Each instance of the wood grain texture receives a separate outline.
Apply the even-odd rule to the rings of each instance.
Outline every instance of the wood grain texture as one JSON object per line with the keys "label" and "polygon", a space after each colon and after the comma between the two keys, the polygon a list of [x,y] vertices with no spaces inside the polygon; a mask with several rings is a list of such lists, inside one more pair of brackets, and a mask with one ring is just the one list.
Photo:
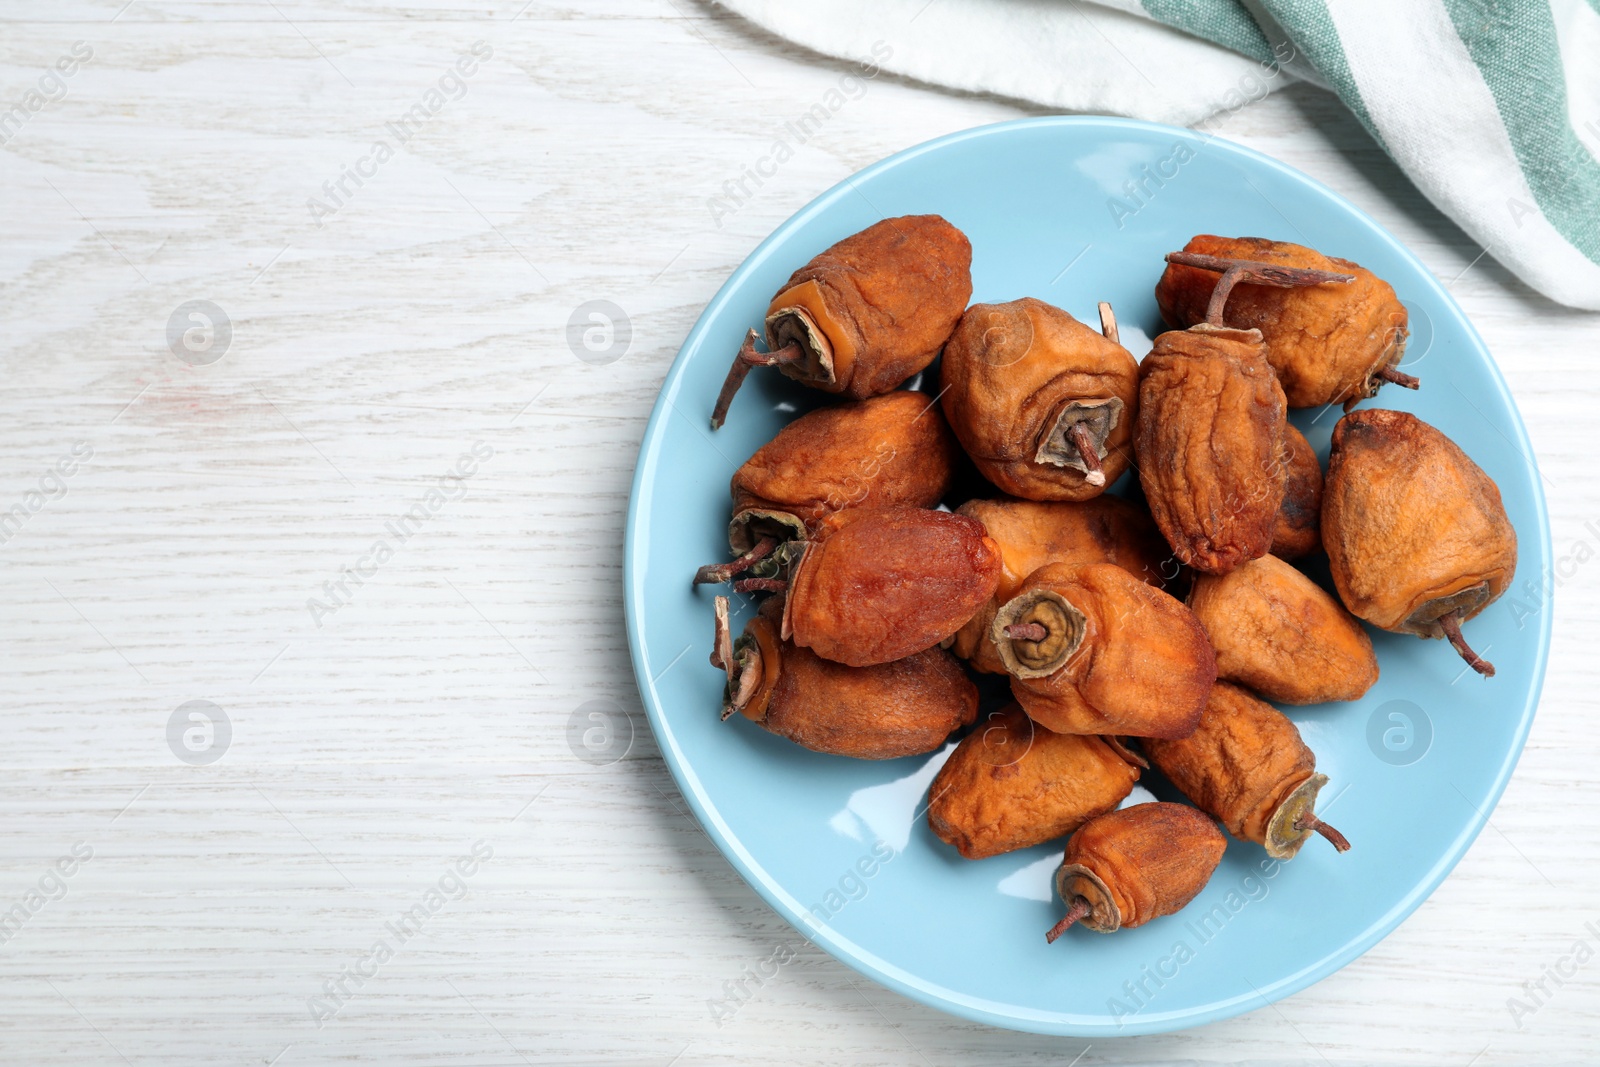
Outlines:
{"label": "wood grain texture", "polygon": [[[0,548],[0,692],[8,719],[0,782],[0,913],[22,899],[78,841],[93,853],[0,948],[0,1061],[33,1064],[927,1064],[1203,1062],[1492,1064],[1582,1062],[1600,1039],[1600,961],[1586,964],[1518,1027],[1505,1008],[1600,918],[1600,772],[1596,768],[1600,565],[1581,563],[1556,591],[1553,663],[1531,742],[1490,828],[1431,901],[1361,961],[1279,1005],[1181,1035],[1092,1043],[1032,1037],[959,1022],[873,985],[810,946],[720,1027],[706,1002],[794,933],[736,876],[686,812],[641,717],[621,633],[621,528],[637,445],[662,376],[701,307],[760,238],[828,185],[898,148],[1031,109],[878,77],[732,215],[714,220],[706,201],[769,147],[772,129],[833,86],[844,67],[797,51],[693,0],[442,3],[0,2],[0,103],[18,101],[79,40],[94,53],[3,145],[5,242],[0,247],[0,512],[22,503],[77,441],[94,451]],[[1594,320],[1527,291],[1429,206],[1330,96],[1299,86],[1225,119],[1218,131],[1320,178],[1373,214],[1448,283],[1498,358],[1529,423],[1551,506],[1556,554],[1600,544],[1600,489],[1590,452],[1600,375]],[[407,941],[319,1029],[307,1006],[480,840],[494,855]],[[307,206],[480,40],[493,54],[332,217],[313,220]],[[479,441],[493,452],[333,613],[314,619],[306,602],[364,554]],[[638,736],[621,762],[592,767],[568,746],[569,718],[591,699],[632,710]],[[206,767],[182,764],[167,746],[168,717],[188,700],[214,701],[233,727],[227,755]],[[633,332],[625,357],[601,367],[576,359],[564,332],[573,309],[598,298],[624,308]],[[234,331],[223,359],[192,366],[168,350],[168,318],[197,298],[222,307]]]}

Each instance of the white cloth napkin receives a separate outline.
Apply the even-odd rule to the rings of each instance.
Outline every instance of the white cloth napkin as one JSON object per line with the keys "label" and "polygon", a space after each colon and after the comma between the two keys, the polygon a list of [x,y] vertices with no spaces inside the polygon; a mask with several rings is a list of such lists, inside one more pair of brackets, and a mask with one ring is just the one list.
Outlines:
{"label": "white cloth napkin", "polygon": [[1109,113],[1180,125],[1197,125],[1219,112],[1239,110],[1298,77],[1334,90],[1431,201],[1523,280],[1556,301],[1579,308],[1600,309],[1600,0],[1523,0],[1515,4],[1485,4],[1478,0],[882,0],[865,5],[856,0],[718,0],[725,6],[770,31],[821,53],[866,63],[937,85],[1027,99],[1066,111]]}

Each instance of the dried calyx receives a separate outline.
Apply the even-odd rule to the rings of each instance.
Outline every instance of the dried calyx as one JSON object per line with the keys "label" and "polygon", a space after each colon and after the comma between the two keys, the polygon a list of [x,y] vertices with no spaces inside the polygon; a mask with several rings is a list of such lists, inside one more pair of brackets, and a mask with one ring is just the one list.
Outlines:
{"label": "dried calyx", "polygon": [[757,350],[758,331],[750,329],[733,362],[716,401],[711,418],[711,427],[714,431],[723,425],[731,402],[751,369],[760,366],[798,367],[804,380],[833,381],[833,362],[831,345],[808,312],[799,308],[783,308],[769,316],[766,323],[769,337],[775,341],[775,347],[764,353]]}
{"label": "dried calyx", "polygon": [[726,679],[721,716],[723,722],[736,713],[744,712],[759,688],[764,669],[759,643],[749,635],[741,636],[736,643],[731,638],[728,597],[717,596],[715,607],[715,642],[711,662],[714,667],[724,670]]}
{"label": "dried calyx", "polygon": [[789,372],[809,382],[831,384],[836,380],[832,344],[811,313],[804,308],[796,306],[780,308],[770,313],[766,320],[767,334],[778,348],[787,351],[797,348],[801,359],[784,361],[792,365]]}
{"label": "dried calyx", "polygon": [[1461,614],[1459,610],[1442,615],[1437,621],[1452,646],[1470,667],[1485,678],[1492,677],[1496,674],[1493,664],[1479,656],[1468,644],[1460,631]]}
{"label": "dried calyx", "polygon": [[788,584],[786,579],[757,577],[749,577],[735,580],[732,586],[736,592],[742,593],[765,592],[782,592],[787,590]]}
{"label": "dried calyx", "polygon": [[1101,487],[1107,482],[1102,463],[1108,454],[1107,439],[1120,421],[1125,406],[1119,397],[1088,400],[1075,400],[1067,402],[1040,441],[1034,457],[1035,462],[1077,470],[1083,473],[1088,484]]}
{"label": "dried calyx", "polygon": [[1056,875],[1056,884],[1063,901],[1069,905],[1066,915],[1046,933],[1047,943],[1052,944],[1074,925],[1079,923],[1097,933],[1112,933],[1123,927],[1123,917],[1109,887],[1099,874],[1084,864],[1068,863],[1059,868]]}
{"label": "dried calyx", "polygon": [[1398,370],[1398,365],[1403,358],[1409,334],[1404,327],[1396,327],[1389,334],[1390,342],[1367,372],[1360,384],[1345,400],[1343,406],[1347,413],[1358,401],[1374,396],[1385,382],[1415,391],[1420,388],[1420,378]]}
{"label": "dried calyx", "polygon": [[1462,633],[1461,622],[1470,617],[1490,598],[1487,583],[1480,583],[1448,596],[1426,602],[1419,607],[1405,623],[1409,630],[1446,638],[1455,650],[1471,668],[1485,678],[1493,677],[1496,672],[1493,664],[1484,659],[1471,648]]}
{"label": "dried calyx", "polygon": [[[1374,370],[1371,377],[1413,390],[1420,389],[1420,378],[1399,371],[1393,366],[1385,363]],[[1398,355],[1394,360],[1398,363]]]}
{"label": "dried calyx", "polygon": [[1086,616],[1061,594],[1049,589],[1035,589],[1013,598],[997,611],[991,629],[991,635],[1001,658],[1009,673],[1020,678],[1043,678],[1060,669],[1081,648],[1086,632]]}
{"label": "dried calyx", "polygon": [[1338,830],[1317,818],[1314,809],[1317,796],[1328,781],[1327,775],[1316,773],[1291,791],[1277,807],[1267,825],[1263,845],[1271,857],[1279,859],[1292,859],[1313,832],[1323,837],[1341,853],[1349,851],[1352,845]]}
{"label": "dried calyx", "polygon": [[1257,261],[1219,257],[1199,253],[1176,252],[1165,255],[1166,262],[1216,272],[1221,275],[1211,295],[1204,323],[1214,328],[1225,328],[1223,313],[1227,300],[1235,285],[1242,283],[1265,285],[1282,288],[1308,287],[1328,283],[1348,283],[1355,280],[1355,275],[1302,268],[1297,268]]}
{"label": "dried calyx", "polygon": [[693,585],[725,583],[734,580],[736,592],[764,591],[780,591],[786,587],[786,579],[790,564],[797,561],[805,546],[805,541],[789,540],[780,542],[776,536],[764,536],[750,549],[738,557],[725,563],[705,565],[698,569],[693,580]]}
{"label": "dried calyx", "polygon": [[[763,508],[750,508],[736,512],[729,523],[729,542],[735,551],[747,552],[754,549],[765,539],[772,539],[777,544],[806,537],[806,527],[804,521],[792,512]],[[725,578],[708,578],[707,581],[725,581]],[[711,567],[700,569],[710,573]],[[729,564],[711,566],[720,567],[732,565]]]}
{"label": "dried calyx", "polygon": [[714,603],[715,633],[713,649],[710,659],[712,666],[724,670],[729,688],[734,684],[733,658],[729,613],[729,599],[724,596],[717,596]]}
{"label": "dried calyx", "polygon": [[[1066,402],[1040,439],[1034,458],[1035,462],[1081,471],[1090,486],[1104,486],[1107,479],[1102,465],[1109,452],[1106,442],[1121,420],[1125,405],[1119,397],[1101,398]],[[1109,302],[1100,302],[1098,306],[1103,336],[1115,344],[1120,343],[1115,315]]]}
{"label": "dried calyx", "polygon": [[711,564],[700,567],[694,576],[693,584],[717,584],[724,583],[747,570],[771,554],[779,545],[774,537],[763,537],[752,548],[733,560],[720,564]]}

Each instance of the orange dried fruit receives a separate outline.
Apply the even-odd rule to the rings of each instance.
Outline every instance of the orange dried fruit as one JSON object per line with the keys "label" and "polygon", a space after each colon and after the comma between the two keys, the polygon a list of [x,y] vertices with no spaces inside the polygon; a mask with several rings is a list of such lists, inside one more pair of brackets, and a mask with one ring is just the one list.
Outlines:
{"label": "orange dried fruit", "polygon": [[1224,576],[1198,575],[1189,595],[1188,606],[1205,630],[1215,651],[1218,677],[1244,685],[1269,700],[1299,705],[1359,699],[1376,681],[1380,671],[1369,635],[1339,601],[1287,562],[1270,555],[1248,562]]}
{"label": "orange dried fruit", "polygon": [[[733,585],[737,592],[785,592],[781,636],[827,659],[857,667],[899,660],[949,639],[991,596],[999,577],[999,551],[977,520],[947,512],[909,508],[852,508],[824,518],[811,541],[786,543],[759,564],[763,576],[738,579]],[[764,576],[769,569],[782,576]]]}
{"label": "orange dried fruit", "polygon": [[990,633],[990,626],[1000,605],[1013,597],[1027,577],[1046,564],[1114,563],[1158,589],[1179,570],[1168,547],[1146,511],[1130,501],[1109,494],[1078,502],[1042,502],[1005,498],[967,501],[956,512],[979,520],[1000,549],[1001,575],[994,596],[956,633],[952,650],[976,669],[988,673],[1006,673]]}
{"label": "orange dried fruit", "polygon": [[747,624],[737,643],[730,640],[726,597],[717,597],[717,641],[711,662],[727,672],[722,719],[738,713],[769,731],[814,751],[865,759],[888,759],[936,751],[953,731],[975,721],[978,692],[952,655],[935,647],[891,663],[856,668],[832,662],[780,638],[780,602],[769,599]]}
{"label": "orange dried fruit", "polygon": [[1178,912],[1204,889],[1226,850],[1226,838],[1212,821],[1197,810],[1180,804],[1160,802],[1136,805],[1107,813],[1087,822],[1070,839],[1056,877],[1057,891],[1069,911],[1046,935],[1051,944],[1075,923],[1101,934],[1141,926],[1153,919]]}
{"label": "orange dried fruit", "polygon": [[1131,791],[1139,776],[1139,760],[1117,742],[1092,735],[1057,734],[1032,722],[1015,704],[995,713],[958,745],[931,785],[928,812],[930,829],[967,859],[979,859],[1035,845],[1073,832],[1089,819],[1114,809]]}
{"label": "orange dried fruit", "polygon": [[1180,561],[1205,573],[1223,573],[1270,550],[1287,475],[1279,460],[1285,409],[1281,392],[1254,339],[1234,331],[1189,331],[1160,334],[1142,366],[1141,411],[1135,440],[1141,483],[1153,517]]}
{"label": "orange dried fruit", "polygon": [[950,426],[981,474],[1006,493],[1033,500],[1083,500],[1098,495],[1130,465],[1128,450],[1139,397],[1138,363],[1119,343],[1109,305],[1101,304],[1104,336],[1060,309],[1031,297],[1006,303],[974,305],[965,312],[945,348],[941,371],[942,402]]}
{"label": "orange dried fruit", "polygon": [[775,366],[789,378],[820,390],[859,399],[887,392],[930,365],[952,332],[971,295],[971,245],[963,233],[937,214],[888,218],[834,244],[797,270],[773,298],[765,317],[766,354],[756,351],[757,333],[751,330],[731,367],[711,416],[712,429],[721,427],[734,395],[753,366]]}
{"label": "orange dried fruit", "polygon": [[1460,625],[1480,613],[1508,588],[1516,568],[1517,543],[1497,486],[1454,442],[1437,429],[1408,413],[1372,408],[1347,413],[1335,427],[1323,505],[1322,537],[1338,593],[1351,612],[1382,629],[1429,638],[1446,638],[1467,663],[1487,678],[1495,668],[1470,649]]}
{"label": "orange dried fruit", "polygon": [[[1319,286],[1349,280],[1349,276],[1241,260],[1218,261],[1214,265],[1222,272],[1210,294],[1205,320],[1183,330],[1162,333],[1141,365],[1140,410],[1134,439],[1141,480],[1153,516],[1180,560],[1205,573],[1224,573],[1269,551],[1287,479],[1282,454],[1286,407],[1284,393],[1268,362],[1260,330],[1224,327],[1222,312],[1240,283],[1286,288]],[[1183,259],[1184,253],[1172,253],[1168,261]]]}
{"label": "orange dried fruit", "polygon": [[1273,707],[1230,683],[1216,684],[1197,729],[1187,739],[1150,739],[1141,746],[1150,760],[1188,800],[1218,820],[1234,837],[1263,845],[1272,858],[1292,859],[1314,831],[1327,839],[1341,853],[1351,847],[1342,834],[1317,818],[1314,809],[1317,794],[1329,779],[1316,771],[1315,756],[1303,741],[1294,723]]}
{"label": "orange dried fruit", "polygon": [[739,559],[700,568],[695,583],[727,581],[758,563],[785,541],[808,538],[829,515],[850,507],[929,507],[938,503],[949,488],[960,452],[933,397],[919,392],[895,391],[876,397],[812,411],[788,424],[734,473],[730,487],[733,503],[728,542]]}
{"label": "orange dried fruit", "polygon": [[1237,239],[1201,234],[1192,239],[1181,254],[1172,257],[1155,290],[1159,308],[1168,324],[1181,329],[1206,320],[1216,274],[1230,261],[1247,260],[1274,266],[1332,272],[1349,276],[1349,283],[1286,289],[1245,281],[1233,294],[1223,318],[1214,321],[1240,330],[1258,329],[1265,341],[1267,356],[1282,385],[1290,407],[1299,408],[1341,402],[1347,406],[1374,395],[1385,382],[1417,389],[1418,380],[1397,370],[1407,339],[1408,313],[1390,285],[1358,265],[1296,244],[1246,237]]}
{"label": "orange dried fruit", "polygon": [[1035,571],[996,613],[990,635],[1011,678],[1012,695],[1034,721],[1058,733],[1182,737],[1194,730],[1216,675],[1215,657],[1201,625],[1181,602],[1112,564],[1049,565]]}

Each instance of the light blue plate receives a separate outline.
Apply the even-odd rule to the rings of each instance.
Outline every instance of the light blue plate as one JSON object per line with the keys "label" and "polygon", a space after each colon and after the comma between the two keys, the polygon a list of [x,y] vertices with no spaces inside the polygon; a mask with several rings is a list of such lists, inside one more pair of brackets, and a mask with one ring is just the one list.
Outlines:
{"label": "light blue plate", "polygon": [[[1545,502],[1526,433],[1506,386],[1475,330],[1425,267],[1362,212],[1306,176],[1255,152],[1184,129],[1106,118],[1043,118],[985,127],[933,141],[882,161],[827,192],[779,228],[732,276],[701,316],[670,371],[644,437],[627,521],[625,589],[630,645],[642,698],[666,762],[706,831],[748,882],[801,932],[851,967],[912,998],[975,1021],[1042,1033],[1093,1036],[1169,1031],[1235,1016],[1302,989],[1348,963],[1392,930],[1445,878],[1479,832],[1509,779],[1530,727],[1545,669],[1551,618],[1540,588],[1551,554]],[[1374,632],[1382,679],[1360,702],[1289,710],[1331,781],[1321,808],[1355,845],[1343,857],[1318,840],[1267,876],[1260,847],[1235,841],[1207,888],[1183,913],[1107,937],[1078,929],[1051,947],[1043,935],[1063,912],[1050,887],[1058,844],[970,863],[932,836],[923,816],[927,786],[944,754],[876,763],[813,754],[739,719],[718,722],[721,673],[709,666],[714,588],[691,589],[695,566],[727,557],[728,479],[738,464],[819,396],[765,370],[752,373],[721,432],[709,431],[708,414],[735,349],[791,272],[830,244],[887,216],[939,212],[971,237],[975,303],[1037,296],[1094,323],[1096,300],[1113,301],[1129,348],[1140,357],[1161,325],[1152,292],[1166,254],[1201,232],[1292,240],[1360,263],[1390,281],[1411,310],[1414,341],[1404,367],[1424,380],[1419,394],[1388,386],[1369,404],[1411,410],[1456,440],[1498,483],[1519,538],[1520,562],[1514,589],[1467,627],[1468,639],[1500,669],[1492,681],[1471,674],[1446,643]],[[1335,410],[1295,413],[1325,461]]]}

